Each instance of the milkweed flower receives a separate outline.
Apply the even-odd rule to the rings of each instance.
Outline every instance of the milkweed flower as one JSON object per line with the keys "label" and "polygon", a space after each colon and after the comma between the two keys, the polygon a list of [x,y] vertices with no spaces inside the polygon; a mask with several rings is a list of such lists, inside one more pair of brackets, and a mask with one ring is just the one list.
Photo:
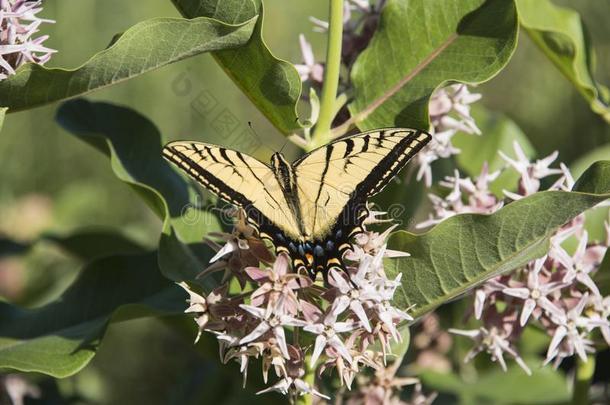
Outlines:
{"label": "milkweed flower", "polygon": [[465,357],[464,362],[470,362],[475,356],[484,351],[490,354],[492,361],[498,362],[503,370],[506,371],[507,367],[504,357],[504,353],[511,355],[523,370],[530,376],[532,372],[512,346],[505,331],[494,327],[489,329],[483,327],[473,330],[448,329],[450,333],[456,334],[468,337],[474,340],[476,344]]}
{"label": "milkweed flower", "polygon": [[324,68],[321,64],[316,62],[312,47],[303,34],[299,34],[299,41],[303,62],[302,64],[296,64],[295,67],[300,75],[301,81],[305,82],[309,80],[315,83],[321,83],[323,80]]}
{"label": "milkweed flower", "polygon": [[43,65],[57,51],[46,47],[42,44],[47,40],[48,36],[33,37],[39,30],[40,25],[44,23],[54,23],[55,21],[41,18],[36,15],[42,11],[42,1],[14,0],[0,0],[0,80],[4,79],[13,74],[18,67],[29,62]]}
{"label": "milkweed flower", "polygon": [[[336,371],[342,383],[349,387],[362,368],[381,369],[385,367],[387,355],[391,354],[391,341],[402,341],[397,325],[412,319],[407,312],[394,307],[391,303],[395,292],[400,285],[400,274],[392,279],[385,274],[383,258],[404,255],[404,252],[387,252],[386,241],[390,231],[378,233],[365,229],[353,246],[359,255],[344,257],[346,269],[332,268],[323,280],[313,280],[307,275],[295,272],[287,255],[282,253],[274,257],[250,229],[242,213],[231,211],[236,223],[232,232],[215,234],[206,242],[218,253],[211,259],[215,262],[202,274],[203,278],[217,271],[225,271],[220,287],[207,294],[186,283],[179,284],[189,294],[186,312],[192,315],[198,327],[197,341],[204,332],[213,334],[219,342],[220,359],[224,362],[237,361],[246,384],[248,369],[252,359],[262,358],[264,382],[268,382],[270,372],[274,372],[277,380],[259,393],[276,392],[293,395],[309,394],[328,399],[304,378],[307,372]],[[379,223],[384,213],[373,211],[365,223]]]}
{"label": "milkweed flower", "polygon": [[[524,328],[533,321],[545,330],[551,339],[544,362],[558,366],[563,359],[576,355],[585,360],[586,354],[594,351],[592,337],[593,331],[599,330],[605,341],[610,344],[609,297],[602,297],[594,277],[600,267],[610,243],[610,223],[605,223],[607,235],[604,241],[591,241],[585,226],[584,216],[582,214],[560,228],[551,238],[550,248],[545,256],[533,261],[511,273],[490,279],[475,291],[473,310],[474,317],[482,322],[480,329],[469,331],[452,330],[456,334],[475,339],[476,345],[467,357],[467,361],[481,352],[486,352],[505,369],[504,353],[508,353],[529,374],[529,369],[522,363],[515,348]],[[460,213],[477,213],[488,214],[499,210],[506,200],[518,200],[539,191],[545,179],[551,176],[558,177],[547,190],[570,191],[575,182],[568,168],[561,162],[557,168],[553,166],[558,157],[556,152],[533,162],[529,160],[518,143],[513,143],[515,158],[499,153],[507,164],[503,170],[490,174],[485,164],[478,179],[461,178],[458,172],[452,177],[448,177],[439,184],[450,190],[445,197],[430,194],[433,210],[428,220],[421,223],[417,227],[427,227]],[[504,190],[505,199],[497,198],[490,190],[490,186],[504,170],[515,170],[520,176],[514,191]],[[576,240],[576,249],[571,255],[563,245],[570,239]]]}
{"label": "milkweed flower", "polygon": [[470,105],[481,98],[481,94],[471,93],[466,84],[456,84],[439,89],[432,94],[429,103],[429,112],[432,138],[431,142],[416,155],[415,159],[419,168],[417,174],[417,180],[423,180],[428,188],[432,183],[432,163],[437,160],[459,154],[460,150],[453,145],[452,138],[459,132],[480,135],[480,131],[471,115]]}
{"label": "milkweed flower", "polygon": [[22,405],[27,402],[26,398],[36,399],[40,399],[42,395],[41,389],[27,380],[22,375],[14,374],[8,374],[4,375],[0,375],[0,399],[8,401],[9,404],[16,405]]}
{"label": "milkweed flower", "polygon": [[474,180],[467,178],[461,178],[459,173],[456,169],[454,177],[448,176],[438,184],[443,187],[452,190],[445,198],[429,193],[429,198],[432,203],[433,213],[429,215],[429,219],[416,225],[417,229],[426,228],[435,225],[450,217],[458,214],[469,213],[490,214],[496,211],[502,207],[504,203],[496,198],[489,188],[491,183],[499,177],[501,171],[489,172],[487,164],[485,162],[479,176]]}

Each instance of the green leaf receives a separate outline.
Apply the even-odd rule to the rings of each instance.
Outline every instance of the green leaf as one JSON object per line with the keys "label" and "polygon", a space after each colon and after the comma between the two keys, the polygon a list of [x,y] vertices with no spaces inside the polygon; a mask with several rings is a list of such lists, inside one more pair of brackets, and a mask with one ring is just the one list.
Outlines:
{"label": "green leaf", "polygon": [[397,291],[395,302],[399,307],[406,308],[413,306],[412,315],[417,317],[454,298],[494,276],[520,267],[535,258],[540,257],[547,252],[550,238],[559,227],[577,215],[610,197],[610,161],[597,162],[580,178],[572,192],[549,191],[541,192],[511,203],[492,215],[481,215],[467,214],[454,216],[444,221],[425,234],[417,235],[404,231],[393,234],[389,243],[391,249],[409,252],[412,256],[386,261],[389,275],[402,274],[402,288]]}
{"label": "green leaf", "polygon": [[[590,210],[586,214],[585,229],[587,230],[590,240],[604,241],[606,237],[606,232],[604,224],[609,218],[609,208],[601,206]],[[610,160],[610,144],[597,147],[578,159],[570,165],[570,171],[575,178],[581,176],[590,165],[599,160]]]}
{"label": "green leaf", "polygon": [[[504,152],[507,156],[515,157],[513,145],[516,141],[528,157],[533,158],[536,154],[534,148],[526,136],[515,122],[500,113],[489,111],[478,104],[472,110],[472,116],[483,134],[479,136],[460,132],[452,138],[452,142],[461,152],[456,158],[458,165],[470,176],[478,176],[484,163],[488,162],[490,173],[506,166],[506,162],[500,157],[499,152]],[[503,196],[502,189],[515,190],[520,176],[515,170],[505,170],[491,185],[491,191],[498,196]]]}
{"label": "green leaf", "polygon": [[74,284],[67,289],[58,300],[42,307],[30,310],[18,308],[7,303],[0,303],[0,369],[41,372],[59,378],[71,375],[82,369],[93,357],[108,324],[147,316],[177,314],[182,313],[184,293],[175,285],[159,273],[156,252],[141,255],[109,257],[95,261],[85,267]]}
{"label": "green leaf", "polygon": [[429,129],[428,100],[435,89],[444,84],[455,82],[474,84],[483,82],[495,76],[507,63],[515,49],[518,27],[515,5],[511,0],[420,0],[414,1],[388,0],[382,13],[379,27],[367,49],[361,54],[355,63],[351,75],[355,92],[355,99],[348,107],[360,130],[392,126],[402,126]]}
{"label": "green leaf", "polygon": [[606,121],[610,122],[610,100],[607,96],[607,89],[596,82],[593,76],[594,68],[594,57],[587,30],[579,14],[571,9],[554,5],[550,0],[516,0],[520,22],[532,40],[589,103],[594,112],[601,115]]}
{"label": "green leaf", "polygon": [[76,96],[126,80],[161,67],[201,53],[239,47],[249,40],[255,25],[255,18],[242,22],[237,25],[231,25],[209,18],[200,18],[192,20],[173,18],[155,18],[137,24],[128,30],[108,48],[96,54],[82,66],[73,70],[54,68],[48,68],[35,64],[27,64],[18,69],[16,74],[0,82],[0,105],[8,107],[11,112],[25,109]]}
{"label": "green leaf", "polygon": [[446,374],[429,371],[422,372],[419,376],[426,387],[446,393],[450,393],[467,400],[462,403],[526,404],[548,404],[565,402],[571,398],[566,379],[560,372],[549,367],[540,367],[539,362],[535,360],[528,362],[533,373],[529,377],[522,369],[515,364],[509,366],[507,372],[502,371],[498,366],[492,371],[484,374],[475,381],[463,381],[454,374]]}
{"label": "green leaf", "polygon": [[159,263],[164,274],[175,281],[192,280],[206,266],[212,252],[202,242],[203,236],[209,232],[220,230],[220,225],[217,218],[210,212],[201,208],[204,202],[193,184],[180,175],[161,156],[161,136],[155,125],[143,116],[128,108],[105,103],[93,103],[80,99],[64,103],[58,110],[57,120],[66,129],[110,158],[112,169],[118,178],[128,184],[148,203],[151,208],[163,221],[163,227],[159,250]]}
{"label": "green leaf", "polygon": [[274,56],[263,40],[263,6],[261,0],[172,0],[177,9],[186,17],[191,18],[204,16],[214,18],[227,23],[237,23],[249,20],[255,16],[259,16],[250,41],[243,47],[233,50],[224,50],[212,53],[216,60],[227,74],[254,104],[282,134],[288,134],[302,127],[297,114],[296,107],[301,95],[302,87],[299,75],[293,65]]}

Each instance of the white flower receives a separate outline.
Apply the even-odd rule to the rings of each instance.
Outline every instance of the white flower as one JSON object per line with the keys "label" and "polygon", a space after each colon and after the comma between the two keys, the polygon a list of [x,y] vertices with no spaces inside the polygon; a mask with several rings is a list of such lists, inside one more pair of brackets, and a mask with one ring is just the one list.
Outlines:
{"label": "white flower", "polygon": [[268,311],[265,309],[243,304],[239,306],[248,312],[253,316],[261,320],[254,330],[240,340],[239,344],[243,344],[251,342],[257,339],[267,332],[271,330],[281,351],[285,358],[289,358],[288,349],[285,336],[284,327],[287,326],[302,327],[308,324],[304,321],[300,320],[288,315],[282,314],[278,315]]}
{"label": "white flower", "polygon": [[501,291],[507,295],[519,298],[524,300],[523,306],[520,318],[520,325],[524,327],[535,308],[539,307],[551,315],[557,317],[562,317],[563,311],[550,301],[547,296],[568,285],[570,283],[555,282],[543,283],[540,279],[540,272],[546,260],[546,256],[535,261],[533,268],[528,273],[527,283],[525,287],[511,288],[505,288]]}
{"label": "white flower", "polygon": [[559,361],[564,358],[571,356],[576,352],[582,361],[587,361],[586,352],[594,353],[593,342],[587,336],[586,329],[591,328],[590,319],[581,315],[588,301],[588,294],[584,294],[575,307],[568,311],[566,315],[561,317],[552,319],[558,326],[555,331],[546,354],[545,365],[555,358]]}
{"label": "white flower", "polygon": [[[467,177],[462,179],[456,169],[453,176],[446,176],[444,180],[438,183],[442,186],[453,190],[444,198],[432,194],[428,194],[434,210],[434,214],[429,215],[429,219],[416,225],[416,228],[420,229],[435,225],[452,216],[463,213],[471,213],[490,214],[500,209],[503,205],[503,201],[498,201],[489,188],[489,184],[495,180],[499,175],[499,171],[489,173],[487,164],[484,164],[481,172],[475,181]],[[464,196],[467,196],[467,203],[463,202]]]}
{"label": "white flower", "polygon": [[330,400],[330,397],[324,395],[316,390],[312,387],[306,382],[301,379],[288,377],[285,377],[279,381],[274,385],[266,389],[257,392],[257,395],[274,391],[287,395],[290,391],[292,389],[300,396],[307,394],[311,394],[319,397],[325,399]]}
{"label": "white flower", "polygon": [[350,363],[352,362],[352,358],[347,348],[340,338],[339,334],[351,331],[357,328],[358,324],[354,322],[337,322],[337,317],[330,311],[322,320],[316,323],[311,323],[303,328],[306,331],[317,335],[313,351],[310,362],[311,368],[315,365],[324,348],[328,346],[336,350],[344,359]]}
{"label": "white flower", "polygon": [[501,151],[498,152],[502,159],[517,171],[521,175],[520,184],[521,195],[504,190],[505,195],[514,200],[527,196],[539,191],[540,187],[540,180],[550,175],[565,174],[561,169],[553,169],[549,167],[558,157],[557,150],[550,155],[533,163],[528,159],[518,142],[514,140],[513,147],[516,157],[515,159],[509,157]]}
{"label": "white flower", "polygon": [[203,331],[211,320],[210,308],[215,305],[219,304],[223,298],[225,290],[224,287],[220,287],[211,292],[206,298],[194,291],[186,283],[182,282],[177,284],[184,289],[189,295],[189,299],[186,301],[189,303],[189,307],[183,312],[188,313],[193,313],[197,315],[195,321],[198,326],[198,333],[195,339],[196,344],[199,340]]}
{"label": "white flower", "polygon": [[481,352],[485,351],[490,354],[492,361],[497,361],[505,372],[507,368],[503,355],[504,352],[510,354],[521,368],[529,375],[531,375],[531,371],[524,361],[512,347],[506,337],[505,333],[501,333],[497,328],[493,327],[489,330],[483,327],[475,330],[468,330],[450,329],[448,332],[468,337],[474,340],[476,345],[466,356],[464,361],[468,362]]}
{"label": "white flower", "polygon": [[497,292],[505,289],[506,285],[501,283],[498,278],[493,279],[489,280],[480,288],[475,291],[474,312],[476,319],[481,319],[482,314],[485,307],[485,304],[488,300],[489,296]]}
{"label": "white flower", "polygon": [[352,285],[351,286],[337,269],[331,269],[329,276],[330,283],[335,286],[337,290],[340,294],[335,298],[332,304],[331,312],[335,317],[342,313],[348,308],[356,315],[366,330],[370,332],[371,328],[363,303],[376,299],[377,292],[371,284],[365,279],[361,277],[355,277],[351,278]]}
{"label": "white flower", "polygon": [[598,295],[593,295],[590,300],[590,304],[592,304],[593,308],[592,314],[590,316],[589,330],[595,328],[599,328],[605,341],[610,347],[610,296],[603,298]]}
{"label": "white flower", "polygon": [[[16,374],[7,374],[5,375],[0,375],[0,398],[9,400],[8,404],[15,405],[22,405],[26,402],[26,398],[38,399],[41,398],[41,389],[27,381],[23,376]],[[7,399],[4,395],[4,391],[8,397]]]}
{"label": "white flower", "polygon": [[597,286],[591,277],[590,273],[595,270],[596,270],[600,263],[590,259],[587,253],[588,232],[584,231],[581,237],[576,251],[571,258],[563,249],[557,249],[555,252],[557,260],[567,269],[566,273],[563,279],[564,282],[569,284],[576,280],[584,285],[595,295],[599,295],[600,293]]}
{"label": "white flower", "polygon": [[41,36],[37,38],[31,37],[39,31],[41,23],[54,23],[54,20],[42,19],[36,16],[42,10],[41,1],[9,0],[0,0],[0,81],[10,75],[15,74],[15,69],[27,62],[45,64],[56,51],[41,45],[49,36]]}
{"label": "white flower", "polygon": [[299,73],[302,81],[304,82],[311,79],[312,81],[320,83],[323,81],[323,75],[324,69],[322,65],[315,62],[315,60],[311,44],[306,40],[304,35],[300,33],[299,40],[303,61],[303,64],[296,64],[295,67]]}

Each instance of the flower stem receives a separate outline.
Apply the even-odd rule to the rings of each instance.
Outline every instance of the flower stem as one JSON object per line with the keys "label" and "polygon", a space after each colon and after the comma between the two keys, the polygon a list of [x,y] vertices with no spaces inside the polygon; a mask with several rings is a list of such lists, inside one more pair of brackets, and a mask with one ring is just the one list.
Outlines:
{"label": "flower stem", "polygon": [[321,95],[320,110],[320,114],[313,135],[310,149],[324,145],[331,140],[331,126],[334,118],[335,104],[337,93],[341,63],[341,55],[343,31],[343,0],[330,0],[329,23],[326,58],[323,86]]}
{"label": "flower stem", "polygon": [[589,395],[589,391],[595,369],[595,356],[589,355],[586,362],[583,362],[578,356],[577,359],[572,404],[577,405],[586,405],[590,404]]}

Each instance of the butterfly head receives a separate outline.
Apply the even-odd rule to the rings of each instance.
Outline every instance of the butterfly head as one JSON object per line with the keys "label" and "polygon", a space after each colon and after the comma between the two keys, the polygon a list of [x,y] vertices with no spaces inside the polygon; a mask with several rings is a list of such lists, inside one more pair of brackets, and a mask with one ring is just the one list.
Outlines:
{"label": "butterfly head", "polygon": [[277,173],[278,172],[286,172],[290,170],[291,166],[291,164],[289,163],[281,152],[277,152],[272,155],[271,160],[271,166],[273,170]]}

